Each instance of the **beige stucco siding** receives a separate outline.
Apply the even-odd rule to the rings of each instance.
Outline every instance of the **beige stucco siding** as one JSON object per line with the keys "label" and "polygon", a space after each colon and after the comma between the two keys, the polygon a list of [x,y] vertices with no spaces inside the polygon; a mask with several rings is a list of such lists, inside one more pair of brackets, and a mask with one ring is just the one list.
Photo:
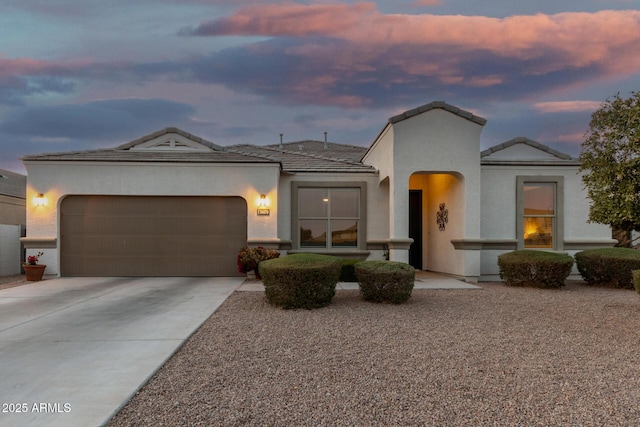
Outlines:
{"label": "beige stucco siding", "polygon": [[[563,176],[563,236],[555,237],[563,240],[563,250],[572,255],[581,249],[577,246],[590,244],[604,246],[612,244],[610,226],[588,223],[589,200],[582,184],[581,176],[578,172],[578,165],[561,166],[486,165],[482,166],[482,209],[481,234],[483,239],[496,240],[518,239],[516,223],[517,219],[516,204],[517,176]],[[507,251],[501,250],[483,250],[481,262],[482,276],[498,275],[497,256]]]}
{"label": "beige stucco siding", "polygon": [[[399,241],[408,239],[409,221],[408,214],[410,179],[413,174],[430,174],[420,187],[424,189],[425,204],[423,208],[423,220],[432,222],[427,215],[436,215],[433,208],[443,202],[449,204],[456,217],[456,221],[445,234],[427,235],[423,242],[425,250],[423,256],[428,265],[435,270],[467,277],[479,276],[479,253],[471,251],[455,251],[450,239],[480,238],[480,136],[482,125],[445,110],[436,108],[389,125],[374,144],[365,157],[364,162],[379,169],[381,178],[389,175],[389,218],[388,239]],[[391,260],[408,262],[408,250],[399,248],[391,251]],[[447,185],[443,180],[455,176],[456,185],[449,186],[447,191],[443,190]],[[438,202],[436,194],[442,190],[440,197],[447,198]],[[435,194],[430,199],[427,194]]]}
{"label": "beige stucco siding", "polygon": [[[27,226],[29,238],[59,238],[59,204],[66,195],[85,195],[102,194],[113,195],[240,196],[246,200],[248,209],[247,232],[249,239],[278,239],[278,192],[279,164],[205,164],[149,163],[65,162],[25,161],[28,173],[27,200],[31,200],[37,193],[44,193],[47,205],[39,207],[27,202]],[[58,264],[59,258],[57,249],[44,249],[45,255],[41,261],[48,265],[47,274],[58,274]],[[271,212],[269,216],[258,216],[256,212],[260,194],[266,194]]]}

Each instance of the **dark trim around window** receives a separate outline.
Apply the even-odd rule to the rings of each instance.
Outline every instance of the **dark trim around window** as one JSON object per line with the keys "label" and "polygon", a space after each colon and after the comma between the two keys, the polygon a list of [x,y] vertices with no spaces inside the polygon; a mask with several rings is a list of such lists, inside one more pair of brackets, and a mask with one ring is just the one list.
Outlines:
{"label": "dark trim around window", "polygon": [[360,190],[360,205],[359,207],[360,215],[358,227],[357,248],[340,248],[317,250],[310,248],[303,248],[306,252],[338,252],[342,253],[352,251],[361,251],[366,250],[366,230],[367,224],[366,219],[367,217],[366,182],[358,181],[351,182],[347,181],[314,181],[310,182],[302,181],[296,181],[291,183],[291,233],[292,249],[295,251],[301,250],[300,245],[300,239],[298,223],[299,218],[298,207],[298,190],[301,188],[325,188],[329,189],[338,188],[355,188]]}
{"label": "dark trim around window", "polygon": [[524,209],[524,186],[529,184],[544,183],[555,183],[555,225],[553,229],[552,248],[547,248],[542,250],[560,251],[564,250],[564,230],[563,226],[564,214],[564,176],[517,176],[516,197],[516,227],[517,249],[525,249],[524,234],[524,224],[525,220]]}

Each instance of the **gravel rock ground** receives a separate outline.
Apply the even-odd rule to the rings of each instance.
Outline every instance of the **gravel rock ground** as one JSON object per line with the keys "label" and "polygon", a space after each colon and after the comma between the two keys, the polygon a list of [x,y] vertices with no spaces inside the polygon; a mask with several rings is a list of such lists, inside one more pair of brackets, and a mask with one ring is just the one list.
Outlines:
{"label": "gravel rock ground", "polygon": [[187,425],[226,426],[519,426],[631,426],[640,423],[640,363],[636,361],[640,346],[640,299],[634,291],[587,287],[573,283],[560,290],[512,288],[499,284],[481,284],[482,290],[415,290],[409,302],[400,306],[363,302],[357,291],[339,290],[330,306],[322,309],[286,311],[267,305],[262,292],[235,292],[112,420],[108,426],[168,426]]}

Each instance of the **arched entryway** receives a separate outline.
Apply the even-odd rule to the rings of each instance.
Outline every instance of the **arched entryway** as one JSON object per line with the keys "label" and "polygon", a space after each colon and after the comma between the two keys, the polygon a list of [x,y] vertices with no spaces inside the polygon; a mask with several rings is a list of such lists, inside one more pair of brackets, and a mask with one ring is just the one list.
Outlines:
{"label": "arched entryway", "polygon": [[453,274],[459,274],[460,266],[464,264],[463,254],[456,250],[451,243],[452,239],[464,236],[465,214],[465,200],[464,177],[456,172],[420,171],[412,174],[409,179],[409,237],[414,240],[409,250],[409,263],[418,269]]}

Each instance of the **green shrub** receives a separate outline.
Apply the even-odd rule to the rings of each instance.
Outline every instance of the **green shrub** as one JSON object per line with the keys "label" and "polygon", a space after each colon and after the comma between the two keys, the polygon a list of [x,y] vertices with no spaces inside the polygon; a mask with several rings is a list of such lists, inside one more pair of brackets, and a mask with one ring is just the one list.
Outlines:
{"label": "green shrub", "polygon": [[339,281],[344,282],[358,282],[357,278],[355,274],[355,264],[362,262],[364,260],[356,259],[341,259],[342,264],[342,268],[340,276]]}
{"label": "green shrub", "polygon": [[329,305],[335,293],[336,286],[341,272],[341,262],[339,258],[324,255],[310,254],[296,254],[260,262],[259,269],[265,289],[265,295],[268,302],[273,305],[287,309],[300,308],[310,309],[323,307]]}
{"label": "green shrub", "polygon": [[595,284],[621,288],[634,289],[632,274],[632,270],[640,269],[640,251],[628,248],[613,247],[611,248],[605,248],[581,251],[575,255],[576,263],[578,270],[586,282],[591,285]]}
{"label": "green shrub", "polygon": [[640,294],[640,270],[633,270],[632,273],[633,282],[635,289],[638,294]]}
{"label": "green shrub", "polygon": [[415,276],[415,268],[405,263],[389,261],[364,261],[359,263],[355,264],[355,271],[359,284],[361,294],[365,300],[375,302],[390,302],[395,304],[399,304],[409,299],[414,286]]}
{"label": "green shrub", "polygon": [[573,258],[568,255],[542,251],[530,250],[519,250],[499,255],[498,260],[500,278],[505,281],[505,284],[511,286],[527,286],[543,288],[558,288],[564,285],[564,281],[570,274],[573,264]]}

